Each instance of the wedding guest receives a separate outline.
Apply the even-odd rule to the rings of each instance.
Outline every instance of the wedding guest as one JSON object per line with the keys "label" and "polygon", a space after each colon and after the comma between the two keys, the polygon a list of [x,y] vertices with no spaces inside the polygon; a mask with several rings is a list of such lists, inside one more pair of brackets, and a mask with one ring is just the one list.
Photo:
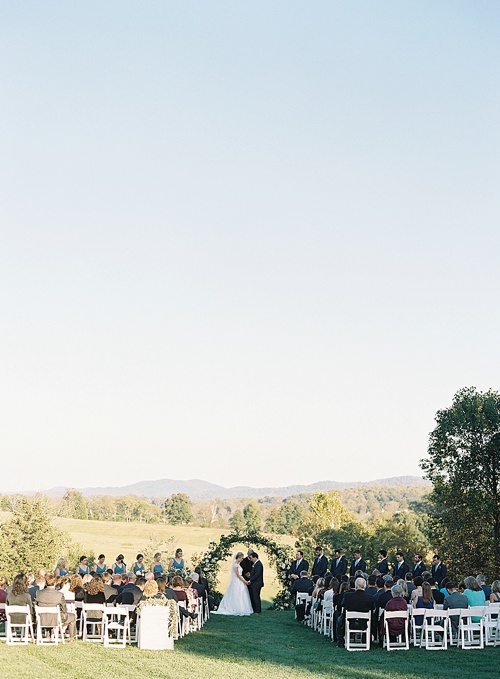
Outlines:
{"label": "wedding guest", "polygon": [[491,587],[490,603],[496,603],[500,602],[500,580],[494,580]]}
{"label": "wedding guest", "polygon": [[134,583],[132,583],[123,589],[122,592],[117,595],[115,601],[117,605],[123,604],[128,605],[137,605],[143,594],[143,592],[146,581],[144,577],[140,576],[136,578]]}
{"label": "wedding guest", "polygon": [[416,602],[419,596],[423,595],[422,594],[423,577],[422,576],[418,576],[414,578],[414,585],[415,587],[411,594],[411,601],[416,608]]}
{"label": "wedding guest", "polygon": [[170,559],[169,566],[169,571],[176,570],[184,570],[183,550],[179,547],[175,552],[175,556]]}
{"label": "wedding guest", "polygon": [[83,587],[83,581],[81,576],[77,574],[72,574],[71,578],[69,590],[74,596],[74,601],[83,601],[85,596],[85,591]]}
{"label": "wedding guest", "polygon": [[45,579],[45,575],[41,575],[39,571],[36,577],[34,584],[28,588],[29,593],[33,601],[35,600],[36,594],[38,591],[44,589],[46,583]]}
{"label": "wedding guest", "polygon": [[[65,600],[63,594],[55,590],[56,576],[52,573],[46,573],[45,580],[46,585],[43,589],[39,589],[36,593],[35,601],[38,606],[51,607],[57,606],[60,610],[61,620],[64,626],[68,626],[70,641],[74,640],[76,636],[76,616],[72,613],[68,613]],[[48,625],[57,623],[57,617],[54,615],[52,620],[47,620]]]}
{"label": "wedding guest", "polygon": [[113,603],[117,597],[118,592],[117,588],[112,586],[112,576],[107,572],[103,574],[102,579],[104,587],[104,592],[106,600],[106,603]]}
{"label": "wedding guest", "polygon": [[[394,611],[405,611],[408,609],[408,605],[403,595],[403,590],[401,584],[399,583],[404,582],[401,578],[391,589],[391,598],[387,603],[385,607],[385,611],[393,612]],[[406,620],[402,618],[392,618],[387,620],[389,632],[390,641],[396,641],[396,638],[404,633],[406,626]],[[383,647],[385,628],[384,614],[380,617],[379,636],[379,642],[381,647]]]}
{"label": "wedding guest", "polygon": [[486,600],[489,602],[492,590],[486,583],[486,580],[485,575],[481,574],[476,575],[476,579],[478,583],[484,591]]}
{"label": "wedding guest", "polygon": [[81,556],[79,560],[79,564],[75,573],[81,575],[82,577],[90,574],[90,569],[88,565],[88,560],[87,556],[83,555],[84,556]]}
{"label": "wedding guest", "polygon": [[62,577],[68,575],[69,573],[68,569],[66,567],[66,561],[64,558],[60,558],[57,563],[56,567],[54,571],[54,575],[58,578],[58,577]]}
{"label": "wedding guest", "polygon": [[[30,611],[31,618],[33,619],[34,612],[32,599],[28,591],[26,575],[22,573],[17,575],[16,575],[13,582],[12,591],[7,595],[5,603],[10,606],[28,606]],[[23,624],[25,621],[25,616],[21,614],[12,614],[12,624],[19,623]]]}
{"label": "wedding guest", "polygon": [[[418,596],[414,605],[415,608],[422,609],[420,608],[433,609],[435,606],[435,602],[432,593],[431,585],[427,582],[422,582],[422,594]],[[415,621],[416,625],[421,626],[423,622],[423,617],[424,616],[420,615],[415,616]]]}
{"label": "wedding guest", "polygon": [[[469,603],[469,607],[480,606],[484,606],[485,604],[486,598],[483,590],[480,586],[475,577],[471,576],[467,576],[464,581],[466,588],[463,593],[466,596]],[[472,622],[477,622],[481,619],[476,616],[472,617]]]}
{"label": "wedding guest", "polygon": [[87,574],[82,577],[82,582],[84,590],[86,591],[89,584],[93,580],[93,576],[89,574]]}
{"label": "wedding guest", "polygon": [[58,579],[56,586],[56,590],[61,591],[66,601],[74,601],[75,597],[74,592],[70,591],[71,583],[71,577],[69,574]]}
{"label": "wedding guest", "polygon": [[[2,575],[0,578],[0,603],[5,604],[7,596],[7,589],[9,585],[8,579]],[[4,610],[0,610],[0,623],[5,623],[6,619]]]}
{"label": "wedding guest", "polygon": [[[458,592],[453,582],[448,581],[447,586],[447,596],[445,597],[443,606],[444,610],[463,609],[468,608],[468,601],[466,596]],[[452,631],[455,636],[458,635],[460,619],[460,615],[454,615],[450,614],[449,618],[452,627]]]}
{"label": "wedding guest", "polygon": [[[104,584],[102,578],[94,577],[91,582],[89,582],[85,595],[84,603],[89,604],[106,604],[106,599],[104,591]],[[87,611],[87,620],[90,622],[100,622],[102,619],[102,611],[97,610],[93,611]]]}
{"label": "wedding guest", "polygon": [[192,572],[189,577],[192,582],[191,587],[197,591],[199,597],[201,597],[206,600],[207,598],[207,594],[206,590],[203,585],[199,581],[199,574],[195,572]]}

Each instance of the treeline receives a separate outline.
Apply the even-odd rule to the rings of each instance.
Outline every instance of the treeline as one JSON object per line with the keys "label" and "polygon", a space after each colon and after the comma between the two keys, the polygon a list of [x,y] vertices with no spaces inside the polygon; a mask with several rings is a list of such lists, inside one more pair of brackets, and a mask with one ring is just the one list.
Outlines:
{"label": "treeline", "polygon": [[[205,527],[225,528],[241,525],[244,508],[251,505],[257,514],[260,527],[272,532],[286,534],[299,524],[311,494],[302,494],[285,498],[265,497],[254,500],[247,498],[192,502],[186,494],[175,494],[166,499],[154,498],[143,498],[133,495],[119,497],[109,496],[84,497],[78,490],[68,490],[62,498],[51,498],[46,500],[52,514],[59,517],[87,520],[156,523],[189,524]],[[338,490],[340,500],[345,508],[363,522],[369,522],[376,517],[406,511],[416,502],[421,501],[427,489],[421,486],[368,486]],[[17,496],[0,495],[0,507],[9,512]]]}

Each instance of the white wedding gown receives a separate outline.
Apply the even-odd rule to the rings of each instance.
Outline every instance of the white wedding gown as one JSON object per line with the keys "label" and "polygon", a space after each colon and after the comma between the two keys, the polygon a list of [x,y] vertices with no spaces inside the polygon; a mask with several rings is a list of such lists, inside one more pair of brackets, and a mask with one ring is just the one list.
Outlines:
{"label": "white wedding gown", "polygon": [[242,576],[242,567],[233,562],[232,566],[230,583],[221,601],[217,611],[214,611],[215,614],[238,616],[251,615],[253,611],[248,590],[248,586],[238,578],[236,573]]}

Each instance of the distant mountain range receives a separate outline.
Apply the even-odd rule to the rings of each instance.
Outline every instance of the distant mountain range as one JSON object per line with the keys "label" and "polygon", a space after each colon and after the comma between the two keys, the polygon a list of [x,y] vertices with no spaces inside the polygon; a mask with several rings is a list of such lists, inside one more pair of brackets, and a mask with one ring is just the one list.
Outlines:
{"label": "distant mountain range", "polygon": [[[191,480],[175,480],[169,479],[142,481],[131,485],[119,487],[104,487],[84,488],[76,489],[86,496],[97,496],[102,495],[117,496],[134,495],[151,498],[166,498],[175,493],[185,493],[194,501],[243,498],[256,498],[268,496],[281,497],[286,497],[303,493],[313,493],[319,491],[337,490],[354,487],[379,485],[388,486],[401,485],[405,486],[428,485],[430,484],[419,476],[399,476],[366,482],[359,481],[349,482],[323,481],[307,485],[297,485],[282,487],[272,487],[254,488],[247,486],[240,486],[228,488],[197,479]],[[57,497],[63,496],[68,487],[57,487],[45,492],[48,496]]]}

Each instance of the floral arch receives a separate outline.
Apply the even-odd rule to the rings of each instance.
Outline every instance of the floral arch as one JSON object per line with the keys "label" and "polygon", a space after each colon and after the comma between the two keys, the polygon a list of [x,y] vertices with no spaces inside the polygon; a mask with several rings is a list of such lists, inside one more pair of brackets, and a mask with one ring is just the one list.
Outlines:
{"label": "floral arch", "polygon": [[241,543],[252,547],[257,545],[264,548],[270,563],[276,570],[276,576],[281,588],[273,599],[273,608],[280,609],[290,608],[290,592],[288,574],[292,560],[290,547],[279,544],[258,532],[232,533],[221,536],[219,542],[211,541],[206,552],[196,558],[208,582],[216,604],[220,601],[222,595],[218,590],[218,577],[221,561],[225,560],[232,552],[232,544]]}

